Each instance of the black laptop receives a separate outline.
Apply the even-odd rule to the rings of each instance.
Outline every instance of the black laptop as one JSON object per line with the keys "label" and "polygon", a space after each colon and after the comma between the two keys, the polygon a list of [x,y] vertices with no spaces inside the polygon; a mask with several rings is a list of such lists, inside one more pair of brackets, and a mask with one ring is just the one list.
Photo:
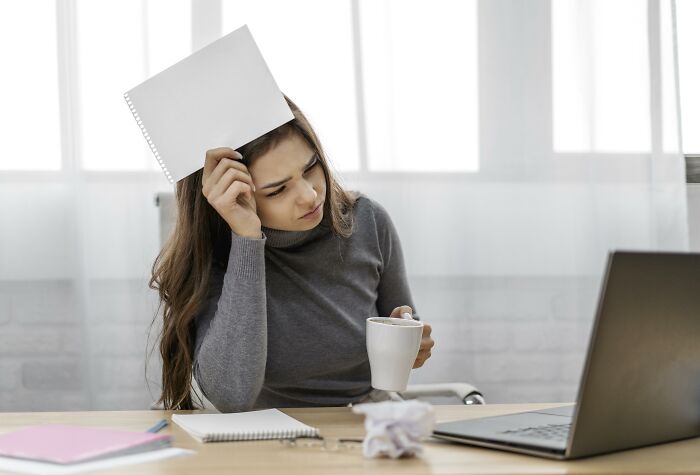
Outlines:
{"label": "black laptop", "polygon": [[558,459],[572,459],[700,436],[700,253],[613,252],[609,257],[576,404],[552,409],[437,424],[433,436],[462,443]]}

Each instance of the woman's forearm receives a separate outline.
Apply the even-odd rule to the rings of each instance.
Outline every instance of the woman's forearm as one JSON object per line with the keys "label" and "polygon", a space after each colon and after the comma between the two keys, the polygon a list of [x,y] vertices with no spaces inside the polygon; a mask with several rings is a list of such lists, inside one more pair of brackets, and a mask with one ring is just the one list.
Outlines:
{"label": "woman's forearm", "polygon": [[227,270],[223,276],[223,283],[215,282],[216,286],[221,285],[220,295],[213,294],[203,312],[198,316],[197,327],[198,340],[195,351],[194,376],[207,399],[221,412],[234,412],[251,410],[263,385],[267,352],[267,323],[264,248],[265,239],[248,239],[232,233],[232,243]]}

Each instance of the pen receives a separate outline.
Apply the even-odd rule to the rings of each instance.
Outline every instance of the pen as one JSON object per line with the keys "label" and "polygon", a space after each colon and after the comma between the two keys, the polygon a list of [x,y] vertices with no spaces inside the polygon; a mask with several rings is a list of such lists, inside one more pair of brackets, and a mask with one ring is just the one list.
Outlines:
{"label": "pen", "polygon": [[146,432],[157,433],[168,425],[168,423],[166,419],[162,419],[153,426],[146,431]]}

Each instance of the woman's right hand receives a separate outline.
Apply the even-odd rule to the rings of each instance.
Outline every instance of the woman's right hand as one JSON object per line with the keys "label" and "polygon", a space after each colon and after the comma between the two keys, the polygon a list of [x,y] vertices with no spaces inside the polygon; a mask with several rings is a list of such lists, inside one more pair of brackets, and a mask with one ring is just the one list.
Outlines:
{"label": "woman's right hand", "polygon": [[252,238],[261,238],[261,222],[256,213],[256,203],[254,195],[254,185],[250,174],[246,166],[238,160],[242,159],[241,154],[228,147],[207,150],[202,180],[203,188],[202,192],[210,204],[227,223],[234,232],[241,236]]}

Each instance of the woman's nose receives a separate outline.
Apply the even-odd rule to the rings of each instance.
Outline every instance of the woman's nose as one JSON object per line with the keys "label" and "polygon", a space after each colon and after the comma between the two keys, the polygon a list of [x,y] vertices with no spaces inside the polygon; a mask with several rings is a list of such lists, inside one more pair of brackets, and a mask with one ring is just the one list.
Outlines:
{"label": "woman's nose", "polygon": [[301,192],[300,199],[301,204],[306,205],[316,204],[317,193],[313,186],[312,182],[303,181],[301,186],[303,187]]}

